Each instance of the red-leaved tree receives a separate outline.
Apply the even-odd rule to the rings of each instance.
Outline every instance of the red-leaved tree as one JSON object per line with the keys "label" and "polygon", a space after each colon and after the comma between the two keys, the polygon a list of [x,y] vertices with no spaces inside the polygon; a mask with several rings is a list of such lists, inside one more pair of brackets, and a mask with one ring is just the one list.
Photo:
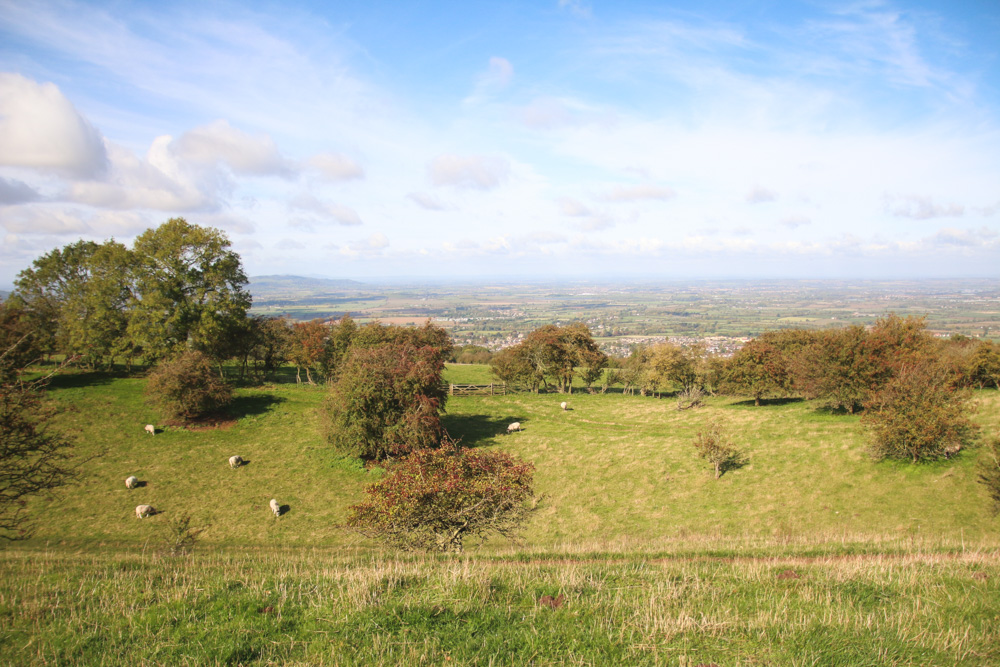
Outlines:
{"label": "red-leaved tree", "polygon": [[447,440],[440,448],[417,450],[391,469],[387,477],[365,488],[366,500],[352,507],[345,525],[366,536],[403,550],[424,550],[461,553],[466,538],[484,540],[492,534],[515,540],[522,524],[537,505],[533,491],[533,465],[500,451],[462,448]]}

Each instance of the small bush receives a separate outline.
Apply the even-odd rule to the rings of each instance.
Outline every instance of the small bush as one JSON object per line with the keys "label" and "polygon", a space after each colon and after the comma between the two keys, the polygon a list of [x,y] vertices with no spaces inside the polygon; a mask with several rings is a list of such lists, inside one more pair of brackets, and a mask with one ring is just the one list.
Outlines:
{"label": "small bush", "polygon": [[718,420],[714,420],[707,423],[705,427],[697,434],[693,444],[701,458],[705,459],[714,465],[715,479],[719,479],[727,471],[741,467],[749,461],[745,453],[735,446],[729,433]]}
{"label": "small bush", "polygon": [[232,389],[214,373],[206,356],[198,351],[188,351],[173,359],[162,363],[153,370],[148,379],[146,390],[147,400],[161,409],[170,417],[189,420],[217,410],[229,404],[232,400]]}
{"label": "small bush", "polygon": [[163,539],[161,554],[168,556],[179,556],[190,552],[200,536],[210,526],[192,526],[192,517],[188,515],[182,515],[167,523]]}
{"label": "small bush", "polygon": [[439,449],[423,449],[414,452],[393,468],[387,476],[365,489],[366,501],[352,507],[346,525],[367,536],[404,550],[415,549],[459,553],[467,536],[482,539],[494,534],[516,540],[518,529],[537,505],[532,489],[534,466],[501,451],[459,448],[455,442],[445,441]]}

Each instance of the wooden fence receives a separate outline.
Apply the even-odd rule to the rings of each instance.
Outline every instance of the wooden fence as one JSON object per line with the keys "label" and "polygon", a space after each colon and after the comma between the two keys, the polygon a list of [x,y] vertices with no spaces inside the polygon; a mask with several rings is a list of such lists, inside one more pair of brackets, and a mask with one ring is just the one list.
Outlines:
{"label": "wooden fence", "polygon": [[450,384],[449,389],[449,395],[455,396],[476,395],[506,395],[507,391],[506,387],[506,383],[494,383],[485,385],[459,384]]}

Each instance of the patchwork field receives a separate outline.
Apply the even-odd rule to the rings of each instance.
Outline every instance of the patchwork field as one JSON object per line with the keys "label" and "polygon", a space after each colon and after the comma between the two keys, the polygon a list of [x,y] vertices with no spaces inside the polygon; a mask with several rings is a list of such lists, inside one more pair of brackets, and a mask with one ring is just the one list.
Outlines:
{"label": "patchwork field", "polygon": [[[1000,654],[1000,520],[990,513],[985,490],[974,480],[978,451],[964,451],[956,460],[928,465],[871,462],[856,417],[831,413],[815,403],[785,399],[754,408],[752,402],[721,396],[699,410],[678,411],[674,399],[587,393],[451,398],[445,428],[468,447],[499,447],[533,462],[542,502],[519,544],[491,543],[452,558],[393,553],[336,527],[379,471],[333,455],[318,434],[317,414],[325,389],[284,384],[240,390],[228,420],[215,429],[191,430],[163,425],[142,399],[143,379],[80,374],[57,379],[50,394],[62,409],[53,427],[73,437],[82,466],[78,484],[29,507],[38,520],[34,539],[0,550],[0,662],[7,664],[886,664],[998,664]],[[690,444],[697,430],[711,417],[723,419],[749,454],[749,463],[717,480]],[[188,513],[204,531],[188,556],[163,556],[173,521]],[[976,419],[988,434],[1000,428],[1000,391],[979,392]],[[489,381],[486,367],[450,366],[447,378],[461,383]],[[162,513],[137,521],[134,506],[150,503]],[[276,520],[266,506],[272,496],[289,509]],[[250,461],[243,469],[228,469],[232,453]],[[145,485],[127,490],[123,479],[133,473]],[[503,436],[507,423],[517,420],[525,431]],[[155,437],[142,432],[146,422],[160,426]]]}

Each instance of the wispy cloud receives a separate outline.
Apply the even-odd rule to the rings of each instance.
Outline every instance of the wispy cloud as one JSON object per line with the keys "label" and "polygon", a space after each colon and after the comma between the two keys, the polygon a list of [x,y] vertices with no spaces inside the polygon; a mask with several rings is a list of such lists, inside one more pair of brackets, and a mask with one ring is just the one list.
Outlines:
{"label": "wispy cloud", "polygon": [[504,158],[475,155],[467,156],[449,154],[439,156],[433,159],[428,167],[431,183],[436,186],[449,186],[485,190],[493,189],[501,185],[508,177],[510,170],[510,164]]}

